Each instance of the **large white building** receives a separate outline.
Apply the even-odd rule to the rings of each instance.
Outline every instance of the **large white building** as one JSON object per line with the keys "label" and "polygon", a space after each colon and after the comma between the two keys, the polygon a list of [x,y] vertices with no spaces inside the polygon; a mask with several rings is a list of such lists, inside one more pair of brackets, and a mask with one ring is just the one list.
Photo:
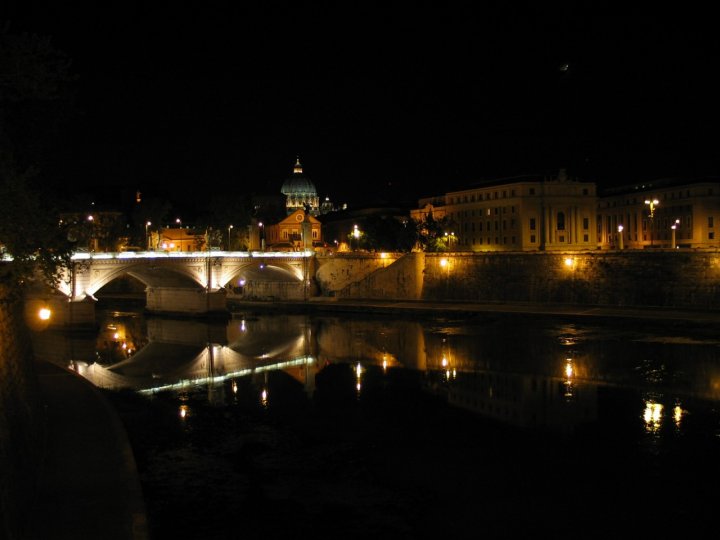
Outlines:
{"label": "large white building", "polygon": [[672,248],[719,248],[720,240],[720,183],[717,178],[692,181],[673,179],[660,180],[615,188],[598,195],[594,182],[571,180],[562,169],[556,177],[526,176],[500,179],[470,188],[420,200],[418,209],[410,211],[415,221],[423,221],[430,213],[436,220],[447,217],[448,236],[454,240],[448,248],[463,251],[507,251]]}
{"label": "large white building", "polygon": [[665,179],[614,188],[606,191],[599,199],[598,210],[598,245],[603,248],[618,249],[655,247],[664,248],[720,248],[720,182],[716,178],[691,181],[676,179]]}
{"label": "large white building", "polygon": [[514,251],[592,249],[597,249],[596,231],[597,205],[596,187],[594,183],[571,180],[562,169],[557,177],[524,176],[502,179],[465,190],[450,192],[442,196],[419,200],[419,209],[411,211],[411,217],[421,222],[430,212],[436,220],[447,216],[450,225],[449,237],[453,238],[452,249],[467,251]]}

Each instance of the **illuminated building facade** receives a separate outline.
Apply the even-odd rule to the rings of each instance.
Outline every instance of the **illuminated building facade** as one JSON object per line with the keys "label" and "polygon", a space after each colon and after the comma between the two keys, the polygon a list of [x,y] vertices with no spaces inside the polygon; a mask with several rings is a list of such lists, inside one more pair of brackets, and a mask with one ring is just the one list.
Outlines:
{"label": "illuminated building facade", "polygon": [[664,179],[637,185],[624,186],[605,191],[598,201],[598,245],[604,249],[686,248],[717,248],[720,244],[720,183],[717,179],[692,182]]}
{"label": "illuminated building facade", "polygon": [[266,226],[265,239],[269,250],[293,250],[312,249],[313,245],[322,242],[321,223],[315,217],[306,213],[303,209],[298,209],[278,223]]}
{"label": "illuminated building facade", "polygon": [[411,211],[411,217],[417,221],[423,221],[430,213],[436,220],[447,217],[449,230],[445,232],[453,241],[452,250],[477,252],[486,251],[516,251],[597,249],[596,233],[597,203],[596,187],[594,183],[571,180],[562,169],[557,177],[548,178],[529,176],[502,179],[465,190],[450,192],[442,196],[419,200],[419,208]]}
{"label": "illuminated building facade", "polygon": [[166,251],[171,251],[194,252],[201,251],[206,248],[206,237],[204,233],[196,233],[192,230],[187,228],[177,227],[179,228],[164,228],[158,233],[151,234],[151,240],[154,249]]}

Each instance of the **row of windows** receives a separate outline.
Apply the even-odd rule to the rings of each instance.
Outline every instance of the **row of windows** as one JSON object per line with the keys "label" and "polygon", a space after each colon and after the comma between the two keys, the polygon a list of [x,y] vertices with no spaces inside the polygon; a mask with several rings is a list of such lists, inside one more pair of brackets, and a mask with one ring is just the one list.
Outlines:
{"label": "row of windows", "polygon": [[[467,238],[463,240],[464,245],[490,245],[494,244],[499,245],[508,245],[508,237],[504,236],[501,243],[501,237],[486,237],[483,243],[483,237],[475,238]],[[534,235],[530,235],[530,244],[537,244],[537,236],[533,234]],[[556,242],[565,243],[566,239],[565,235],[559,235]],[[589,242],[589,234],[583,234],[583,242]],[[516,244],[516,236],[510,236],[510,244]]]}
{"label": "row of windows", "polygon": [[[697,192],[693,193],[694,192],[688,189],[683,192],[682,190],[670,192],[666,192],[662,194],[662,201],[689,198],[694,195],[701,196],[701,193]],[[625,199],[624,204],[626,206],[642,204],[644,203],[645,199],[638,200],[638,199],[634,197],[631,199]],[[622,204],[622,201],[612,200],[605,203],[605,207],[615,207],[619,204]],[[713,196],[713,188],[707,188],[706,196]]]}
{"label": "row of windows", "polygon": [[[471,203],[486,200],[496,200],[502,198],[513,197],[517,196],[515,188],[508,190],[503,190],[466,195],[450,196],[448,198],[448,204],[456,204]],[[528,195],[533,197],[536,193],[536,190],[533,186],[528,189]],[[586,196],[589,195],[589,189],[585,186],[582,190],[582,195]]]}
{"label": "row of windows", "polygon": [[[491,215],[498,215],[499,213],[506,214],[509,207],[494,207],[492,208],[481,209],[467,211],[467,210],[456,212],[450,212],[449,215],[450,219],[459,218],[476,217],[480,217],[484,215],[490,216]],[[510,213],[515,214],[516,209],[514,205],[510,207]]]}
{"label": "row of windows", "polygon": [[[292,239],[297,240],[301,240],[301,233],[297,231],[291,231],[284,229],[281,233],[282,239],[287,240]],[[313,228],[312,233],[312,239],[318,239],[318,230]]]}
{"label": "row of windows", "polygon": [[[507,198],[508,194],[508,190],[480,193],[468,195],[456,196],[449,196],[449,204],[457,204],[487,200],[502,198]],[[516,191],[512,188],[510,191],[510,197],[516,197]],[[531,194],[534,194],[534,188],[530,188]]]}

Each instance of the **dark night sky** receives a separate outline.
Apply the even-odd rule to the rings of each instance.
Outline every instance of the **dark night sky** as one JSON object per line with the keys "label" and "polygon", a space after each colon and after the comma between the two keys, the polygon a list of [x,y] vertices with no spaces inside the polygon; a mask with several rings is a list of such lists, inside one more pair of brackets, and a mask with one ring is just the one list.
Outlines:
{"label": "dark night sky", "polygon": [[710,13],[615,12],[594,1],[539,8],[506,7],[511,3],[476,3],[480,7],[450,8],[419,1],[413,9],[387,8],[385,4],[342,2],[342,9],[316,3],[314,8],[290,9],[270,2],[200,3],[195,8],[173,3],[103,3],[103,7],[68,8],[65,2],[51,9],[24,2],[0,10],[0,19],[11,22],[11,28],[52,36],[53,44],[71,57],[78,75],[78,104],[83,114],[73,128],[63,169],[78,190],[99,181],[111,192],[124,186],[149,192],[187,185],[186,196],[171,195],[180,207],[210,193],[277,192],[298,154],[321,195],[339,202],[360,202],[389,190],[406,194],[410,201],[489,178],[556,171],[566,166],[570,175],[608,186],[661,177],[718,175],[718,124],[720,118],[716,86],[718,50]]}

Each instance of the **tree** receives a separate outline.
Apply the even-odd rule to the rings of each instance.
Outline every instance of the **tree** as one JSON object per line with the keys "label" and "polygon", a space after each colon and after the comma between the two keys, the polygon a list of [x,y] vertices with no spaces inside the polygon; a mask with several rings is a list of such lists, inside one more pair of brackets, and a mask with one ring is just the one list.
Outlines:
{"label": "tree", "polygon": [[422,221],[417,222],[418,236],[418,242],[419,246],[423,251],[432,252],[447,251],[450,247],[446,237],[446,233],[452,233],[455,223],[447,215],[437,220],[433,216],[430,212]]}
{"label": "tree", "polygon": [[411,250],[417,241],[417,231],[414,221],[408,218],[402,219],[392,216],[373,215],[367,218],[363,224],[364,228],[360,246],[368,250],[402,252],[406,252]]}
{"label": "tree", "polygon": [[64,87],[70,80],[67,59],[51,47],[48,40],[29,35],[13,35],[5,28],[0,30],[0,246],[13,260],[0,262],[0,325],[3,341],[0,351],[0,379],[9,382],[0,389],[0,537],[23,538],[22,525],[32,504],[41,451],[43,418],[32,361],[33,353],[21,311],[22,285],[40,272],[49,282],[56,282],[62,267],[70,263],[71,244],[49,197],[42,187],[49,176],[43,166],[48,162],[49,148],[55,137],[58,119],[68,112],[60,103]]}
{"label": "tree", "polygon": [[49,176],[45,166],[52,142],[58,139],[57,134],[64,120],[69,114],[69,89],[75,78],[70,74],[68,57],[51,46],[49,39],[29,34],[12,34],[7,27],[0,29],[0,200],[3,208],[0,214],[0,243],[13,258],[12,264],[3,264],[2,283],[13,286],[35,274],[38,268],[48,281],[57,280],[61,268],[69,263],[72,245],[59,221],[53,198],[44,187]]}
{"label": "tree", "polygon": [[[243,194],[235,194],[231,195],[214,196],[206,201],[196,222],[197,229],[205,229],[208,233],[211,247],[227,245],[229,235],[234,239],[230,243],[234,249],[247,249],[247,238],[243,233],[250,224],[252,213],[252,203],[249,195]],[[228,228],[232,225],[232,229]]]}

